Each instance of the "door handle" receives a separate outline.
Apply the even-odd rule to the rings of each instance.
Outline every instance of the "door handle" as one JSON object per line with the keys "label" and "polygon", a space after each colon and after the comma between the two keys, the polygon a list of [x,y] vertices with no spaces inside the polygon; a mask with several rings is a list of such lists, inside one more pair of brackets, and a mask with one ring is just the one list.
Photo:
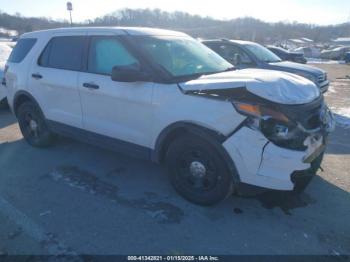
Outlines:
{"label": "door handle", "polygon": [[99,89],[99,85],[92,83],[83,83],[83,87],[91,89]]}
{"label": "door handle", "polygon": [[32,76],[34,79],[42,79],[43,77],[41,74],[37,73],[33,73]]}

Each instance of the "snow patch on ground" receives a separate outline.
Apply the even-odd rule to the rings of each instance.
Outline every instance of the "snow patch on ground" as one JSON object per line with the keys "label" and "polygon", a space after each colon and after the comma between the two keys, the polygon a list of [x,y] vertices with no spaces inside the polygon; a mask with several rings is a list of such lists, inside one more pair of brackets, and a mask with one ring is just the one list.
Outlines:
{"label": "snow patch on ground", "polygon": [[350,107],[346,108],[341,108],[331,107],[331,109],[335,117],[336,123],[337,125],[342,127],[345,128],[350,128]]}
{"label": "snow patch on ground", "polygon": [[323,95],[325,96],[329,96],[327,95],[337,93],[337,91],[335,89],[335,85],[333,85],[333,82],[329,87],[328,91]]}
{"label": "snow patch on ground", "polygon": [[338,81],[332,82],[332,84],[331,85],[336,87],[340,86],[340,87],[344,86],[348,86],[349,84],[346,80],[344,81]]}
{"label": "snow patch on ground", "polygon": [[19,33],[15,30],[11,30],[1,27],[0,28],[0,33],[5,34],[11,37],[17,36],[18,34]]}
{"label": "snow patch on ground", "polygon": [[345,64],[345,61],[341,60],[330,60],[314,58],[307,58],[307,63],[318,64]]}

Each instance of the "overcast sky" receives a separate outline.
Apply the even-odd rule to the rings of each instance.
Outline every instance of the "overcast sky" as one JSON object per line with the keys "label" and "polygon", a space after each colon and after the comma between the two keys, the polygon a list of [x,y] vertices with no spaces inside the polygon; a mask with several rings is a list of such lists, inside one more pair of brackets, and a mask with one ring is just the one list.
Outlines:
{"label": "overcast sky", "polygon": [[[249,16],[261,19],[268,22],[285,21],[294,21],[324,25],[342,23],[348,21],[350,17],[350,0],[245,0],[92,0],[70,0],[73,4],[73,20],[77,22],[95,18],[125,7],[132,8],[158,8],[167,11],[172,11],[177,10],[204,16],[209,16],[220,19],[229,19],[239,17]],[[0,10],[12,14],[18,12],[25,16],[41,16],[50,17],[56,19],[69,19],[66,9],[66,0],[0,0]]]}

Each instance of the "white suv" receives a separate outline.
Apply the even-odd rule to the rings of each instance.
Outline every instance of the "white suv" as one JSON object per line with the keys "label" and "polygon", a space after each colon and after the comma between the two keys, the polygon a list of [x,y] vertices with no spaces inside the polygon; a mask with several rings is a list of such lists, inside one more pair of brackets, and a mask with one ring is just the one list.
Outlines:
{"label": "white suv", "polygon": [[22,35],[8,60],[5,78],[9,104],[17,118],[25,140],[31,145],[39,147],[50,145],[54,133],[68,136],[162,163],[168,167],[172,184],[183,197],[197,204],[208,205],[216,203],[245,185],[282,190],[302,189],[319,166],[322,158],[327,136],[333,126],[333,119],[317,87],[310,81],[302,77],[287,73],[254,69],[235,70],[229,63],[202,44],[183,33],[164,30],[141,28],[68,28],[34,32]]}

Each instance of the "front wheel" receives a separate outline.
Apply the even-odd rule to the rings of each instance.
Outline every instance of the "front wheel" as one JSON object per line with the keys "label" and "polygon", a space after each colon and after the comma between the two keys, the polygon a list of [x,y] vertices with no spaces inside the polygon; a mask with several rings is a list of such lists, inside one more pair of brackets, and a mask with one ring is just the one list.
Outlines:
{"label": "front wheel", "polygon": [[166,164],[170,175],[171,182],[177,192],[186,199],[196,204],[203,205],[213,205],[224,199],[232,193],[233,183],[233,177],[228,168],[226,163],[216,148],[206,141],[193,135],[186,135],[186,136],[178,138],[171,143],[165,157]]}
{"label": "front wheel", "polygon": [[45,119],[38,107],[34,103],[30,102],[26,102],[19,106],[17,115],[20,129],[25,140],[31,145],[37,147],[46,147],[51,145],[53,138],[53,134],[49,130],[46,124]]}

